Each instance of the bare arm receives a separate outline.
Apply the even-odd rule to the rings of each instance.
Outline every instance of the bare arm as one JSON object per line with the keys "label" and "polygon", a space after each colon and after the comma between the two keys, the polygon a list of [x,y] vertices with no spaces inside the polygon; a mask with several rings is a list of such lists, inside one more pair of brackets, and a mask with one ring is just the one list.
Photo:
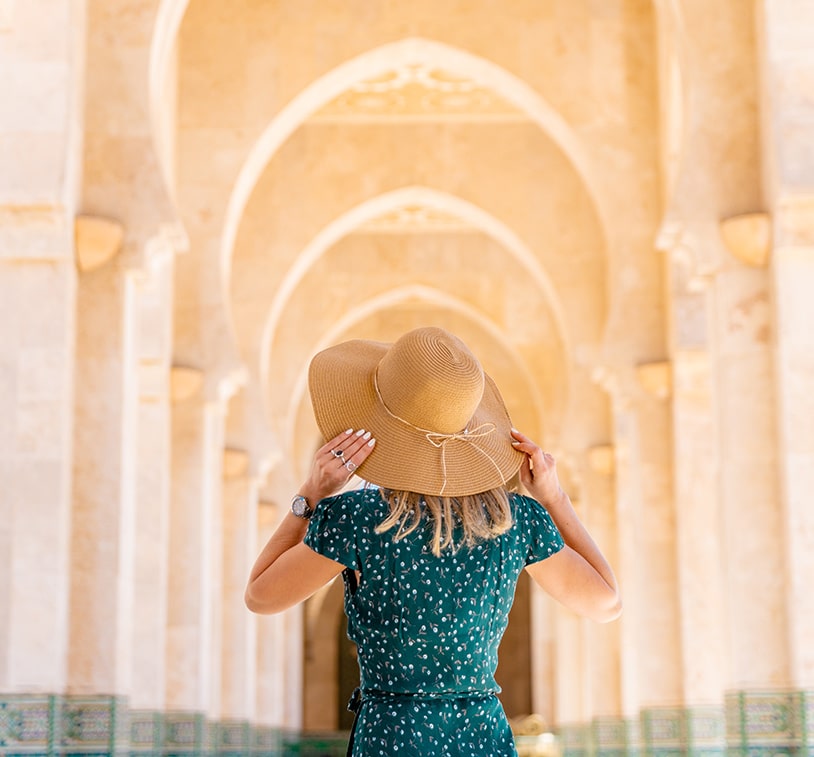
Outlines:
{"label": "bare arm", "polygon": [[[309,522],[288,512],[263,548],[251,571],[245,594],[245,603],[252,612],[270,614],[282,611],[306,599],[341,572],[343,565],[313,551],[302,542]],[[348,432],[339,435],[319,449],[315,456],[310,475],[299,491],[313,508],[319,500],[335,493],[347,482],[352,474],[345,466],[345,461],[351,461],[358,467],[372,451],[376,441],[362,430],[356,434]],[[340,459],[331,454],[334,449],[343,449],[344,457]]]}
{"label": "bare arm", "polygon": [[520,479],[531,495],[543,505],[552,517],[566,544],[560,552],[544,560],[530,564],[527,569],[535,582],[561,603],[579,614],[601,622],[611,621],[620,615],[622,606],[618,586],[612,569],[578,517],[567,494],[560,487],[554,458],[540,449],[532,440],[519,432],[513,431],[514,447],[527,454],[520,472]]}

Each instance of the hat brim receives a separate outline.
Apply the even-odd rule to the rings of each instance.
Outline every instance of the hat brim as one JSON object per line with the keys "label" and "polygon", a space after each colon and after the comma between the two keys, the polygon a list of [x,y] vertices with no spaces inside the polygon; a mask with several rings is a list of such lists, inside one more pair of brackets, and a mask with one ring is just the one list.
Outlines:
{"label": "hat brim", "polygon": [[358,467],[357,476],[384,488],[453,497],[480,493],[506,484],[518,471],[525,455],[511,447],[511,421],[499,391],[490,377],[485,376],[483,396],[467,427],[469,432],[464,439],[457,435],[444,440],[392,416],[384,406],[376,391],[374,375],[378,365],[392,344],[354,339],[320,352],[313,358],[309,371],[309,388],[316,422],[324,438],[328,441],[349,428],[369,430],[377,441],[375,451]]}

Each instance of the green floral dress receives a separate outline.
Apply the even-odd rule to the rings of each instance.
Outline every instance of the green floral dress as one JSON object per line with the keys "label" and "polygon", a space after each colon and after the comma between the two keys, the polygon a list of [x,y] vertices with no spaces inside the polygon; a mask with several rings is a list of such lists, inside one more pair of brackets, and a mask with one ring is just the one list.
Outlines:
{"label": "green floral dress", "polygon": [[396,543],[392,531],[376,534],[374,528],[386,518],[389,507],[375,487],[341,494],[318,502],[304,541],[313,550],[362,574],[355,592],[345,578],[345,609],[348,619],[348,636],[356,643],[361,675],[362,703],[355,732],[353,757],[384,757],[507,757],[516,755],[513,737],[497,694],[500,690],[494,678],[498,660],[498,646],[506,627],[519,574],[526,565],[546,558],[563,548],[563,540],[545,509],[531,498],[510,494],[515,524],[500,537],[436,557],[429,551],[427,533],[420,528]]}

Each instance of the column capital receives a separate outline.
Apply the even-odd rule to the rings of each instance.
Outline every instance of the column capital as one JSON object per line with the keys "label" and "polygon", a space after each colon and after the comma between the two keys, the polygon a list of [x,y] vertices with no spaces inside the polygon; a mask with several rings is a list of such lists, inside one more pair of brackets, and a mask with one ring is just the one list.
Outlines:
{"label": "column capital", "polygon": [[636,374],[640,384],[647,393],[659,399],[665,399],[671,396],[672,392],[672,363],[667,360],[651,362],[641,363],[636,366]]}
{"label": "column capital", "polygon": [[250,465],[250,455],[246,450],[230,447],[226,447],[223,452],[223,457],[222,474],[224,479],[231,480],[246,477],[249,471]]}
{"label": "column capital", "polygon": [[658,251],[668,254],[672,269],[674,286],[681,292],[698,293],[706,290],[714,277],[723,267],[724,257],[721,253],[721,244],[713,241],[718,239],[718,234],[712,222],[691,222],[676,218],[666,217],[663,221],[656,236],[655,246]]}
{"label": "column capital", "polygon": [[591,378],[613,401],[621,409],[628,408],[632,406],[637,396],[641,395],[643,390],[635,372],[635,366],[621,364],[617,365],[599,364],[592,369]]}
{"label": "column capital", "polygon": [[730,253],[739,261],[749,266],[756,267],[765,267],[768,263],[772,245],[772,224],[770,214],[763,212],[756,212],[733,216],[722,220],[720,224],[721,237]]}
{"label": "column capital", "polygon": [[612,476],[615,472],[615,446],[611,444],[593,445],[587,449],[587,454],[588,464],[593,472],[606,476]]}
{"label": "column capital", "polygon": [[204,374],[200,369],[184,366],[174,366],[171,367],[170,385],[171,389],[171,398],[173,403],[178,403],[186,401],[196,396],[200,391],[204,382]]}
{"label": "column capital", "polygon": [[121,252],[124,238],[124,227],[122,223],[114,219],[89,215],[78,215],[75,220],[75,247],[77,264],[80,272],[85,273],[97,270],[108,263]]}
{"label": "column capital", "polygon": [[186,253],[189,249],[189,238],[183,225],[180,221],[161,223],[156,233],[149,237],[143,246],[143,251],[136,263],[137,267],[141,268],[147,272],[155,271],[176,255]]}

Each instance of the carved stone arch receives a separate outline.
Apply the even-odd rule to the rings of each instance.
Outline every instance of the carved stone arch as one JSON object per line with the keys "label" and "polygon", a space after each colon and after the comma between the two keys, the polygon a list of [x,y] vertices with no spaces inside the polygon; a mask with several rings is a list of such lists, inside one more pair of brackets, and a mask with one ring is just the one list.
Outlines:
{"label": "carved stone arch", "polygon": [[[272,359],[272,341],[289,299],[308,269],[342,237],[352,232],[367,221],[388,211],[406,204],[423,205],[450,213],[495,241],[521,264],[538,287],[551,312],[565,356],[571,355],[571,337],[560,299],[550,278],[532,251],[511,229],[486,211],[464,200],[428,187],[413,186],[386,193],[361,204],[341,216],[322,230],[300,254],[283,279],[273,298],[264,326],[257,367],[260,385],[268,385],[268,367]],[[571,359],[565,359],[562,366],[565,386],[570,386]],[[408,290],[403,287],[395,297],[399,300]],[[339,333],[336,324],[330,333]],[[537,408],[542,407],[538,396]]]}
{"label": "carved stone arch", "polygon": [[504,100],[522,112],[554,141],[571,163],[582,181],[600,222],[603,249],[607,247],[605,239],[609,217],[597,177],[582,142],[558,112],[553,109],[536,90],[502,67],[484,58],[445,44],[423,38],[411,37],[376,47],[338,66],[313,82],[289,102],[269,124],[254,145],[243,164],[230,196],[224,222],[220,248],[220,265],[224,283],[229,280],[232,255],[241,219],[256,184],[274,154],[295,131],[322,107],[358,82],[384,74],[402,65],[433,63],[452,73],[464,75],[479,84],[498,93]]}
{"label": "carved stone arch", "polygon": [[[526,425],[530,433],[540,436],[546,419],[537,384],[524,362],[505,340],[505,336],[500,329],[479,311],[467,304],[438,290],[419,285],[411,285],[391,290],[385,294],[360,303],[350,310],[329,329],[324,332],[318,344],[313,346],[312,354],[344,339],[361,323],[368,319],[409,303],[430,306],[440,314],[448,313],[463,317],[477,331],[487,335],[494,341],[502,345],[506,355],[510,357],[512,369],[521,375],[522,383],[528,394],[535,419],[535,429]],[[306,361],[299,374],[293,390],[290,394],[289,409],[282,438],[285,448],[292,451],[291,455],[295,465],[301,466],[299,473],[303,474],[310,463],[310,456],[295,457],[294,452],[300,447],[295,441],[297,426],[302,409],[307,402],[307,383],[308,361]]]}
{"label": "carved stone arch", "polygon": [[149,116],[152,124],[157,153],[162,163],[161,168],[167,181],[170,175],[170,168],[163,159],[166,154],[166,146],[162,139],[162,102],[172,57],[181,23],[190,0],[158,0],[159,4],[156,13],[150,52],[148,80],[149,94]]}

